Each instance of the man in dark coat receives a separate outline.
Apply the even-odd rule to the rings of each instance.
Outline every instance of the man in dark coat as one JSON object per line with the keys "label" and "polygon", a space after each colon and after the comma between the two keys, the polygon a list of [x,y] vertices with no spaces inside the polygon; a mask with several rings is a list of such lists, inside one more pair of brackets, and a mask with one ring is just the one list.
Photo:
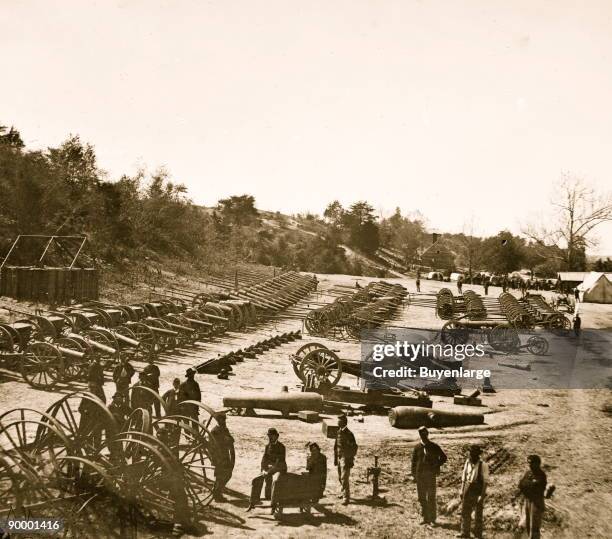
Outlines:
{"label": "man in dark coat", "polygon": [[270,428],[267,433],[269,441],[265,448],[261,463],[261,473],[252,480],[252,486],[249,506],[247,511],[250,511],[254,506],[260,502],[262,488],[265,482],[265,499],[271,499],[272,484],[275,474],[284,473],[287,471],[285,446],[279,440],[279,432],[274,428]]}
{"label": "man in dark coat", "polygon": [[315,442],[311,442],[307,444],[309,451],[307,459],[306,468],[308,473],[318,484],[317,500],[323,497],[325,489],[327,477],[327,458],[321,451],[319,445]]}
{"label": "man in dark coat", "polygon": [[146,410],[151,414],[152,402],[153,399],[148,390],[149,389],[147,377],[143,371],[139,375],[139,381],[133,386],[131,394],[131,409],[134,410],[140,408]]}
{"label": "man in dark coat", "polygon": [[113,380],[116,385],[116,392],[127,393],[133,376],[135,372],[135,370],[128,360],[126,356],[121,356],[119,363],[116,366],[113,371]]}
{"label": "man in dark coat", "polygon": [[[159,394],[160,380],[160,368],[155,364],[153,356],[150,356],[147,361],[148,363],[143,370],[143,372],[146,376],[146,380],[147,386],[156,393]],[[152,396],[151,397],[157,419],[161,419],[161,404],[159,400]]]}
{"label": "man in dark coat", "polygon": [[211,438],[214,442],[215,483],[213,489],[213,493],[215,501],[224,501],[223,492],[224,488],[231,478],[235,463],[235,455],[234,440],[227,426],[225,413],[218,413],[216,416],[217,425],[211,430]]}
{"label": "man in dark coat", "polygon": [[447,460],[447,456],[440,447],[429,439],[429,433],[427,427],[420,427],[418,430],[421,440],[415,447],[413,451],[411,469],[413,478],[416,483],[419,502],[421,506],[421,510],[423,519],[422,524],[435,524],[437,516],[436,483],[436,478],[439,473],[441,467]]}
{"label": "man in dark coat", "polygon": [[186,380],[180,385],[178,393],[178,401],[180,404],[180,414],[184,416],[189,417],[197,421],[199,414],[199,407],[195,404],[182,404],[188,400],[201,402],[201,392],[199,384],[195,380],[195,376],[196,370],[189,368],[186,372]]}
{"label": "man in dark coat", "polygon": [[[90,443],[96,449],[100,447],[101,443],[102,432],[106,427],[104,420],[105,418],[100,413],[100,405],[95,402],[91,397],[83,396],[79,405],[78,410],[80,416],[78,430],[79,437],[87,443]],[[104,393],[98,390],[102,389],[93,382],[89,382],[88,389],[102,405],[106,404],[106,399]]]}
{"label": "man in dark coat", "polygon": [[173,381],[173,387],[169,390],[164,393],[162,397],[166,405],[167,415],[180,415],[180,408],[178,399],[179,395],[179,390],[181,383],[179,378],[175,378]]}
{"label": "man in dark coat", "polygon": [[528,458],[529,469],[522,478],[519,483],[519,489],[523,497],[523,518],[529,539],[539,539],[543,513],[545,509],[544,499],[547,482],[547,478],[546,474],[541,468],[541,458],[537,455],[529,455]]}
{"label": "man in dark coat", "polygon": [[346,416],[340,416],[338,419],[338,431],[334,446],[334,463],[337,467],[339,481],[341,485],[341,492],[340,497],[343,498],[343,504],[347,506],[350,502],[350,473],[353,466],[358,447],[353,433],[348,429]]}

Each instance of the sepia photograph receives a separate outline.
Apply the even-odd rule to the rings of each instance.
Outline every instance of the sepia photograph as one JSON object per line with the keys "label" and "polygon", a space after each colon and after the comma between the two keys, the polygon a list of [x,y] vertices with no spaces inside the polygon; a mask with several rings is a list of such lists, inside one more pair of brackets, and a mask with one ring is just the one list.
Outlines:
{"label": "sepia photograph", "polygon": [[612,537],[612,3],[604,0],[20,0],[0,0],[0,369],[0,539],[395,538],[605,539]]}

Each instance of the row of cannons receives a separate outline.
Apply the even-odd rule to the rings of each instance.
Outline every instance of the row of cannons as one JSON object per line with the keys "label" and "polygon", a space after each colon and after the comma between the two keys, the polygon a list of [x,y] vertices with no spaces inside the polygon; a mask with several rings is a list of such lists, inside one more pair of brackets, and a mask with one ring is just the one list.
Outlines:
{"label": "row of cannons", "polygon": [[548,350],[548,343],[542,336],[531,335],[526,344],[521,343],[519,332],[529,332],[538,328],[549,331],[564,332],[571,328],[571,322],[565,315],[555,309],[539,294],[529,294],[520,299],[509,293],[503,293],[497,298],[483,297],[470,289],[457,297],[448,289],[442,289],[436,294],[435,305],[437,316],[446,321],[441,331],[442,342],[453,344],[465,344],[477,333],[495,349],[504,352],[516,352],[524,348],[537,355],[545,354]]}
{"label": "row of cannons", "polygon": [[288,301],[295,302],[315,288],[316,282],[309,276],[285,275],[275,279],[276,287],[267,288],[275,307],[265,306],[259,301],[230,298],[223,294],[200,294],[190,302],[176,298],[126,305],[92,302],[58,311],[35,313],[20,313],[26,317],[10,323],[0,323],[0,366],[20,372],[25,381],[35,388],[52,389],[56,384],[86,379],[90,364],[97,359],[108,370],[124,355],[132,359],[142,359],[209,340],[228,331],[242,331],[264,320]]}
{"label": "row of cannons", "polygon": [[380,327],[400,310],[408,294],[406,288],[399,284],[381,281],[372,282],[350,294],[341,295],[332,302],[320,308],[312,310],[307,314],[304,321],[305,327],[310,335],[344,339],[350,338],[359,339],[363,331]]}
{"label": "row of cannons", "polygon": [[94,528],[88,528],[88,518],[92,515],[108,514],[107,524],[130,525],[129,508],[150,522],[196,523],[213,496],[215,468],[224,456],[211,431],[217,425],[217,416],[211,408],[197,401],[182,402],[198,412],[184,415],[168,415],[165,402],[151,390],[151,399],[159,400],[163,415],[155,420],[145,408],[128,409],[126,414],[120,414],[88,392],[67,394],[43,412],[21,408],[10,410],[0,416],[0,517],[10,510],[14,516],[36,514],[38,518],[64,519],[64,537],[101,537],[100,518]]}

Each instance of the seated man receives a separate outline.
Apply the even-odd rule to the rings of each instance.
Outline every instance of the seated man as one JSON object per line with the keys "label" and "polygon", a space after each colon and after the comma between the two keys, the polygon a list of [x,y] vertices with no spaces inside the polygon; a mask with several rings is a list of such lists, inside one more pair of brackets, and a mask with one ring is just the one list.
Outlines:
{"label": "seated man", "polygon": [[271,499],[272,484],[275,474],[285,473],[287,469],[285,457],[286,457],[286,451],[285,446],[279,441],[279,432],[274,428],[270,428],[267,433],[269,442],[265,448],[263,457],[261,463],[261,474],[253,479],[249,506],[246,511],[250,511],[254,506],[260,502],[261,491],[265,482],[265,499]]}

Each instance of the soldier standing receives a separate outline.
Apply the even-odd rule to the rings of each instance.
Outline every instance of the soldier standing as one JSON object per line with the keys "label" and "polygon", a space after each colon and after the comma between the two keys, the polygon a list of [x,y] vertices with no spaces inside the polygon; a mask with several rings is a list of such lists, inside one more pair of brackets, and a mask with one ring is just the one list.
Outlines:
{"label": "soldier standing", "polygon": [[[149,356],[147,360],[148,364],[143,370],[143,372],[147,377],[147,387],[151,388],[155,393],[159,394],[159,390],[160,384],[159,380],[160,378],[160,371],[159,367],[155,364],[153,356]],[[152,398],[156,416],[159,420],[161,417],[161,405],[159,400],[153,397]]]}
{"label": "soldier standing", "polygon": [[231,478],[235,463],[235,455],[234,440],[230,433],[226,423],[226,413],[219,413],[215,416],[218,424],[211,430],[211,437],[215,444],[215,483],[213,489],[214,500],[221,502],[226,501],[223,495],[224,488]]}
{"label": "soldier standing", "polygon": [[199,384],[195,380],[195,369],[189,368],[186,372],[186,376],[187,380],[180,384],[178,394],[178,400],[180,407],[180,411],[181,415],[191,418],[196,421],[198,420],[199,412],[199,407],[195,404],[187,403],[183,405],[184,401],[196,401],[201,402],[201,392]]}
{"label": "soldier standing", "polygon": [[421,509],[423,519],[422,524],[435,524],[437,516],[436,483],[436,478],[439,473],[440,468],[447,460],[447,456],[440,447],[429,439],[429,433],[427,428],[423,426],[418,429],[421,440],[415,447],[413,451],[411,472],[417,487],[417,493]]}
{"label": "soldier standing", "polygon": [[179,390],[181,383],[179,378],[175,378],[173,381],[173,388],[165,392],[162,398],[165,402],[167,411],[167,415],[180,415],[180,408],[178,399],[179,395]]}
{"label": "soldier standing", "polygon": [[135,372],[135,370],[128,360],[126,356],[121,356],[119,363],[115,367],[113,371],[113,380],[116,385],[116,392],[127,394],[132,378]]}
{"label": "soldier standing", "polygon": [[151,414],[152,402],[152,398],[147,389],[149,383],[146,375],[143,370],[139,375],[139,381],[132,387],[131,402],[131,409],[134,410],[140,408],[146,410]]}
{"label": "soldier standing", "polygon": [[539,539],[543,513],[545,509],[544,496],[547,483],[547,478],[546,474],[541,468],[541,458],[537,455],[528,455],[529,470],[524,475],[519,483],[519,489],[523,497],[523,519],[529,539]]}
{"label": "soldier standing", "polygon": [[350,471],[353,466],[358,447],[354,436],[347,426],[347,419],[345,415],[338,417],[338,431],[334,446],[334,463],[337,467],[339,481],[341,485],[341,493],[339,497],[343,498],[343,504],[347,506],[350,502]]}
{"label": "soldier standing", "polygon": [[472,512],[475,512],[475,517],[473,534],[476,539],[482,538],[483,520],[483,513],[484,499],[488,482],[489,474],[488,465],[480,459],[482,451],[478,445],[474,445],[470,447],[469,456],[464,465],[462,477],[462,515],[461,532],[457,537],[470,539],[471,520]]}

